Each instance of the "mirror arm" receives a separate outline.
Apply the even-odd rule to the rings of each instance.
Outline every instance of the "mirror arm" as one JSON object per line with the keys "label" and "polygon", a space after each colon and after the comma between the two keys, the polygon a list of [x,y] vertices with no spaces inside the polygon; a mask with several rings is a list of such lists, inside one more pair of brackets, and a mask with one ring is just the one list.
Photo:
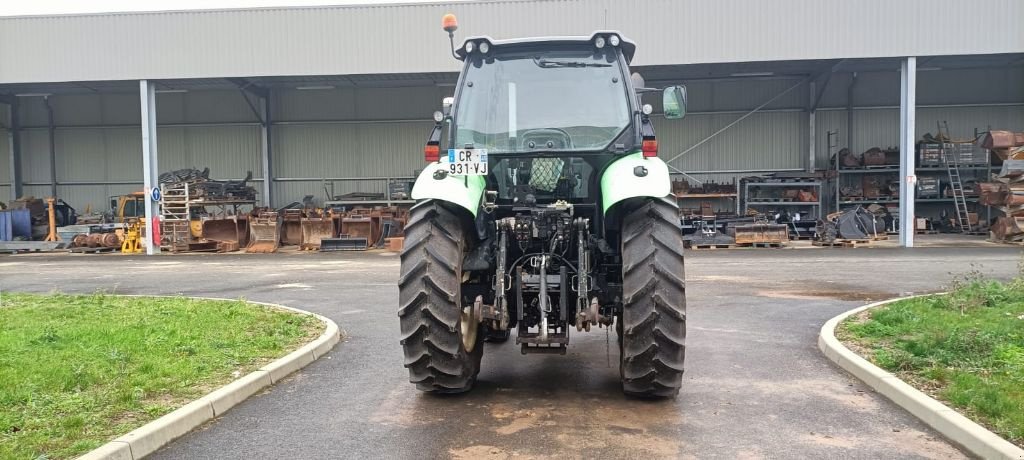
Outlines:
{"label": "mirror arm", "polygon": [[442,132],[442,123],[436,122],[429,136],[427,143],[429,145],[439,145],[441,140]]}
{"label": "mirror arm", "polygon": [[655,134],[653,124],[650,120],[649,116],[645,114],[641,114],[641,123],[640,130],[641,140],[651,139],[655,138]]}

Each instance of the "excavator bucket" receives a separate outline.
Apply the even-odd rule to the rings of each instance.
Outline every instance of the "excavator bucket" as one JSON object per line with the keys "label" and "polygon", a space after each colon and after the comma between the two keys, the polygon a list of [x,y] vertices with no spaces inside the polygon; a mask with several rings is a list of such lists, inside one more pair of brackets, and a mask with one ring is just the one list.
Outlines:
{"label": "excavator bucket", "polygon": [[[232,217],[221,219],[210,219],[202,222],[202,226],[201,235],[203,239],[213,241],[220,243],[228,243],[233,242],[235,247],[247,247],[249,242],[249,220],[243,216],[232,216]],[[230,247],[233,245],[229,244],[224,247]]]}
{"label": "excavator bucket", "polygon": [[334,237],[334,229],[333,220],[329,217],[310,217],[301,219],[301,239],[300,250],[319,250],[323,239],[328,239]]}
{"label": "excavator bucket", "polygon": [[301,245],[304,241],[304,230],[302,226],[302,222],[304,213],[304,209],[285,209],[281,217],[281,243],[285,245]]}
{"label": "excavator bucket", "polygon": [[263,212],[250,220],[250,240],[246,250],[247,253],[272,253],[277,251],[281,237],[281,227],[278,220],[278,214],[275,212]]}

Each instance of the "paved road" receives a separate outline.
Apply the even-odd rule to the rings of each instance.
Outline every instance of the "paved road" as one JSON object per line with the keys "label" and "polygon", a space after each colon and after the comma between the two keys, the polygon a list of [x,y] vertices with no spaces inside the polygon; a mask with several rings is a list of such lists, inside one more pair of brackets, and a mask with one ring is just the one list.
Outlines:
{"label": "paved road", "polygon": [[397,256],[373,253],[173,256],[153,258],[125,256],[0,256],[0,290],[92,292],[98,289],[123,293],[204,295],[274,302],[318,312],[334,319],[349,335],[332,352],[299,373],[154,455],[154,459],[377,458],[453,458],[494,459],[516,457],[603,458],[958,458],[964,455],[910,416],[829,363],[816,349],[816,333],[828,318],[870,300],[939,289],[953,273],[969,270],[969,263],[994,276],[1011,277],[1016,271],[1019,249],[776,250],[691,252],[688,261],[689,329],[687,371],[682,392],[677,400],[652,402],[626,399],[619,391],[614,332],[609,338],[604,329],[575,335],[568,356],[521,355],[512,343],[487,347],[477,389],[467,395],[442,397],[420,394],[408,384],[398,340],[397,299]]}

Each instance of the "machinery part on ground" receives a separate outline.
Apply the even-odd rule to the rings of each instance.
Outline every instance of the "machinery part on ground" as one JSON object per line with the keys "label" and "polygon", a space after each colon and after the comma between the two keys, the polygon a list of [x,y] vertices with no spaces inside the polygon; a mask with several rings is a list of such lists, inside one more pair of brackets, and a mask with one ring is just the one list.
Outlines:
{"label": "machinery part on ground", "polygon": [[369,249],[368,239],[364,237],[351,237],[343,235],[337,238],[322,238],[319,251],[323,252],[340,251],[364,251]]}
{"label": "machinery part on ground", "polygon": [[814,240],[831,244],[838,238],[838,230],[835,223],[830,220],[821,220],[819,219],[816,224],[815,231],[816,235]]}
{"label": "machinery part on ground", "polygon": [[467,239],[472,233],[465,230],[458,216],[435,200],[428,200],[413,208],[406,229],[406,240],[402,255],[401,274],[399,278],[401,338],[405,358],[404,366],[409,369],[410,381],[423,391],[442,393],[457,393],[467,391],[471,388],[479,372],[483,348],[482,341],[484,334],[477,333],[478,323],[472,323],[472,315],[466,313],[466,309],[472,310],[463,297],[461,288],[463,251]]}
{"label": "machinery part on ground", "polygon": [[52,197],[48,197],[46,200],[48,211],[48,233],[44,240],[50,242],[59,241],[62,239],[57,235],[56,228],[57,227],[56,220],[55,203],[56,199]]}
{"label": "machinery part on ground", "polygon": [[141,237],[144,227],[139,221],[128,223],[125,233],[125,237],[121,246],[121,253],[130,254],[141,253],[142,251]]}
{"label": "machinery part on ground", "polygon": [[736,244],[781,244],[789,241],[789,230],[788,226],[784,224],[770,223],[765,220],[753,223],[754,224],[738,225],[734,227]]}
{"label": "machinery part on ground", "polygon": [[676,204],[666,199],[649,199],[623,218],[622,245],[623,312],[622,317],[623,330],[620,367],[623,390],[626,394],[647,397],[673,397],[679,392],[684,369],[686,326],[686,310],[683,244],[678,225],[678,210]]}
{"label": "machinery part on ground", "polygon": [[301,236],[300,250],[319,250],[322,245],[322,241],[333,237],[334,227],[331,217],[305,217],[300,220]]}
{"label": "machinery part on ground", "polygon": [[250,219],[250,241],[245,252],[250,253],[271,253],[275,252],[279,246],[280,236],[280,226],[277,212],[260,212],[258,215]]}
{"label": "machinery part on ground", "polygon": [[880,234],[884,235],[886,230],[884,216],[878,215],[858,205],[852,208],[828,215],[825,221],[817,223],[817,232],[819,241],[832,242],[836,239],[860,240],[877,238]]}
{"label": "machinery part on ground", "polygon": [[286,245],[300,245],[303,240],[303,232],[301,224],[301,220],[305,214],[305,210],[300,208],[294,208],[284,210],[279,212],[281,216],[281,244]]}
{"label": "machinery part on ground", "polygon": [[87,247],[88,243],[88,235],[83,233],[79,233],[81,234],[77,234],[72,238],[71,247]]}
{"label": "machinery part on ground", "polygon": [[222,246],[225,251],[230,248],[232,241],[235,247],[247,247],[249,242],[250,233],[249,224],[249,218],[245,215],[240,216],[230,216],[226,218],[218,219],[208,219],[202,221],[201,233],[202,239],[219,242],[228,243]]}

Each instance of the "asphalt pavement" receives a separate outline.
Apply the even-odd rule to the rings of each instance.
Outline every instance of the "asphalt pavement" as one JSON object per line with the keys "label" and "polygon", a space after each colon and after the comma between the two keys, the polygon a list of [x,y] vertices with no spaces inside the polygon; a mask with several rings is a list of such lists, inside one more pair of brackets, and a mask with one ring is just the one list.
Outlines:
{"label": "asphalt pavement", "polygon": [[954,274],[975,270],[1003,279],[1015,275],[1022,253],[1016,248],[926,248],[911,250],[894,249],[690,251],[687,256],[688,320],[687,368],[682,391],[676,400],[648,401],[625,398],[619,388],[615,334],[604,329],[574,334],[567,356],[521,355],[513,342],[487,346],[477,387],[467,395],[437,396],[419,393],[408,383],[398,339],[397,296],[398,257],[380,252],[255,255],[184,255],[152,257],[111,255],[0,256],[0,290],[73,293],[174,294],[249,299],[281,304],[320,313],[338,322],[347,336],[331,353],[279,384],[156,453],[153,459],[402,458],[500,459],[505,458],[959,458],[965,455],[917,420],[830,363],[815,347],[819,327],[834,315],[872,300],[941,290]]}

